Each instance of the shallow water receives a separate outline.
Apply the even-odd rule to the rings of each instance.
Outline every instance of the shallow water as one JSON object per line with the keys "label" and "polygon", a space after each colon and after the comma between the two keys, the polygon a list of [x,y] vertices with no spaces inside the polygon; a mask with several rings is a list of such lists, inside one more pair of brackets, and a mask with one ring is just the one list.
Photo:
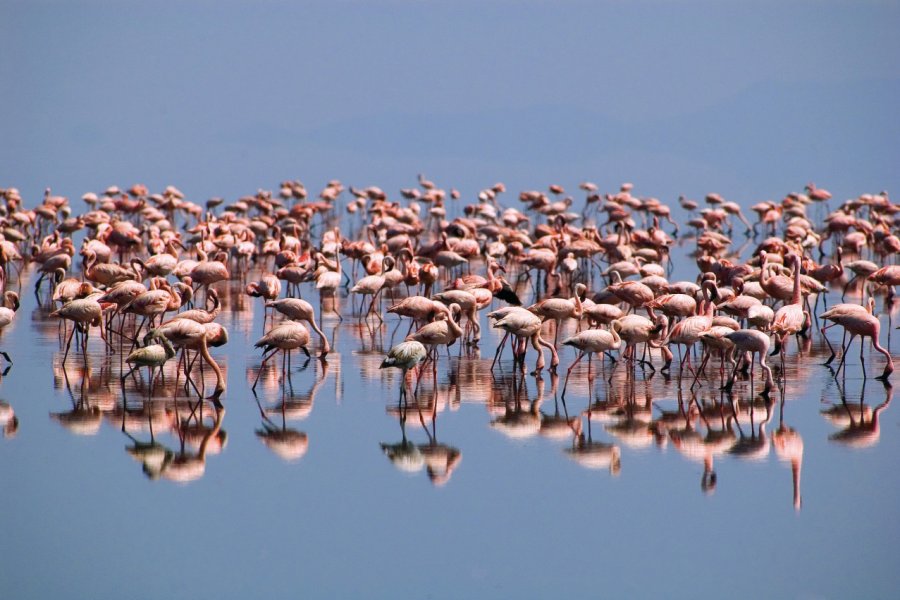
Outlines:
{"label": "shallow water", "polygon": [[[176,390],[172,362],[146,411],[146,372],[125,384],[127,410],[123,410],[121,353],[110,354],[94,332],[86,360],[74,347],[63,368],[60,329],[31,293],[35,276],[27,269],[22,277],[22,307],[0,342],[16,362],[0,382],[0,397],[19,419],[18,432],[0,441],[0,501],[6,516],[0,551],[0,598],[346,597],[688,597],[889,598],[900,588],[894,544],[898,538],[898,419],[890,388],[871,378],[884,367],[880,355],[866,353],[869,380],[863,380],[856,347],[849,353],[847,374],[837,381],[822,363],[828,352],[818,332],[800,357],[791,341],[783,386],[761,399],[762,382],[738,381],[730,397],[718,391],[718,366],[713,364],[694,395],[674,364],[670,378],[596,360],[575,368],[563,399],[565,372],[575,353],[563,348],[559,376],[544,371],[539,378],[515,371],[508,353],[493,372],[490,365],[500,336],[485,326],[479,349],[452,348],[438,360],[437,382],[423,374],[415,401],[399,406],[400,371],[378,369],[384,354],[409,328],[395,318],[358,320],[352,299],[338,299],[345,321],[326,313],[323,327],[335,347],[325,362],[294,355],[289,384],[280,381],[280,360],[263,370],[255,399],[250,389],[261,359],[252,344],[263,332],[262,302],[242,295],[239,281],[222,288],[225,308],[219,320],[231,331],[231,343],[212,352],[228,376],[222,414]],[[682,260],[675,276],[693,277],[695,269]]]}

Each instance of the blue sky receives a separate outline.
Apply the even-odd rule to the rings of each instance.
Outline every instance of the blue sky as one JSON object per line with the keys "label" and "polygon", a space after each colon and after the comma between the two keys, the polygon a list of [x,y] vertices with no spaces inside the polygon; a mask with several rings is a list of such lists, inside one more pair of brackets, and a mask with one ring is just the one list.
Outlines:
{"label": "blue sky", "polygon": [[449,6],[436,2],[0,2],[0,115],[0,186],[14,185],[35,201],[45,186],[72,197],[110,185],[143,182],[155,189],[172,183],[200,201],[215,194],[231,198],[298,177],[315,189],[334,176],[354,185],[378,184],[391,191],[412,183],[420,170],[441,185],[458,187],[468,195],[501,179],[514,190],[557,182],[572,188],[586,178],[609,190],[625,180],[635,181],[637,193],[668,199],[715,191],[745,203],[778,196],[813,180],[841,196],[897,188],[900,130],[895,99],[900,91],[900,4],[883,2],[461,2]]}

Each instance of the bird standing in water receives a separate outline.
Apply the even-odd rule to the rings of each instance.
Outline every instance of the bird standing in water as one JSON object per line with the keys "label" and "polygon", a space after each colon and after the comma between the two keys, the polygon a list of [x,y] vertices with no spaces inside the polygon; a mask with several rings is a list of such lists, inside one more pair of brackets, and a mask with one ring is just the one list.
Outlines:
{"label": "bird standing in water", "polygon": [[255,347],[264,349],[264,357],[258,371],[257,376],[251,389],[254,393],[260,376],[266,363],[281,350],[283,355],[282,370],[283,379],[289,374],[290,364],[289,366],[290,351],[299,348],[310,358],[310,354],[307,347],[310,341],[309,331],[301,323],[287,320],[273,328],[255,343]]}
{"label": "bird standing in water", "polygon": [[150,371],[150,378],[148,386],[148,401],[152,396],[152,390],[153,390],[155,370],[163,367],[166,362],[175,356],[176,352],[171,342],[164,335],[157,335],[152,339],[156,339],[159,343],[146,346],[133,350],[125,360],[132,367],[128,372],[122,375],[121,380],[123,384],[128,377],[136,370],[142,367],[149,367]]}
{"label": "bird standing in water", "polygon": [[427,357],[427,351],[425,347],[421,342],[414,340],[409,340],[400,343],[394,346],[380,365],[381,369],[393,367],[402,369],[401,396],[401,400],[408,394],[407,387],[407,375],[409,370],[418,366]]}

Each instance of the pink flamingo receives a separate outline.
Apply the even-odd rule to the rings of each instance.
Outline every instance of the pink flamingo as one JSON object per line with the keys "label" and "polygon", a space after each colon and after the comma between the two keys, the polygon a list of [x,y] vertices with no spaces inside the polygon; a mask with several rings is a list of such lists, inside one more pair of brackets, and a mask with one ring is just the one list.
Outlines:
{"label": "pink flamingo", "polygon": [[771,331],[775,337],[776,344],[772,354],[780,352],[783,363],[784,359],[784,344],[789,335],[802,333],[811,321],[809,314],[803,307],[801,300],[800,257],[794,253],[789,255],[794,264],[794,273],[792,295],[790,301],[785,303],[775,314],[771,327]]}
{"label": "pink flamingo", "polygon": [[894,369],[892,358],[889,351],[880,345],[879,341],[880,327],[880,320],[874,315],[866,311],[856,311],[843,314],[822,315],[823,319],[831,320],[840,325],[850,334],[850,339],[845,348],[838,366],[835,372],[836,377],[844,365],[847,350],[857,336],[861,337],[860,357],[863,369],[863,375],[866,377],[864,355],[864,338],[869,336],[874,349],[885,356],[887,362],[884,371],[876,379],[886,381]]}

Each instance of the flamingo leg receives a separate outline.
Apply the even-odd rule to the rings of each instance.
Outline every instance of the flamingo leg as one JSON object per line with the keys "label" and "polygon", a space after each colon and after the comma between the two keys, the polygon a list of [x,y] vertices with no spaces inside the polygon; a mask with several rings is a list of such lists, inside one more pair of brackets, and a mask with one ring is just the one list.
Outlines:
{"label": "flamingo leg", "polygon": [[835,378],[844,365],[846,357],[847,351],[852,344],[853,341],[857,334],[851,334],[850,339],[846,346],[842,350],[842,356],[836,371],[835,372]]}
{"label": "flamingo leg", "polygon": [[502,339],[495,352],[494,358],[491,364],[491,370],[493,371],[494,367],[498,361],[498,360],[501,355],[510,334],[507,330]]}
{"label": "flamingo leg", "polygon": [[251,390],[255,392],[256,387],[263,368],[268,361],[277,353],[279,349],[275,347],[269,356],[264,356],[259,368]]}
{"label": "flamingo leg", "polygon": [[65,365],[70,348],[72,340],[74,336],[76,329],[74,325],[71,334],[69,334],[63,359],[63,365]]}

